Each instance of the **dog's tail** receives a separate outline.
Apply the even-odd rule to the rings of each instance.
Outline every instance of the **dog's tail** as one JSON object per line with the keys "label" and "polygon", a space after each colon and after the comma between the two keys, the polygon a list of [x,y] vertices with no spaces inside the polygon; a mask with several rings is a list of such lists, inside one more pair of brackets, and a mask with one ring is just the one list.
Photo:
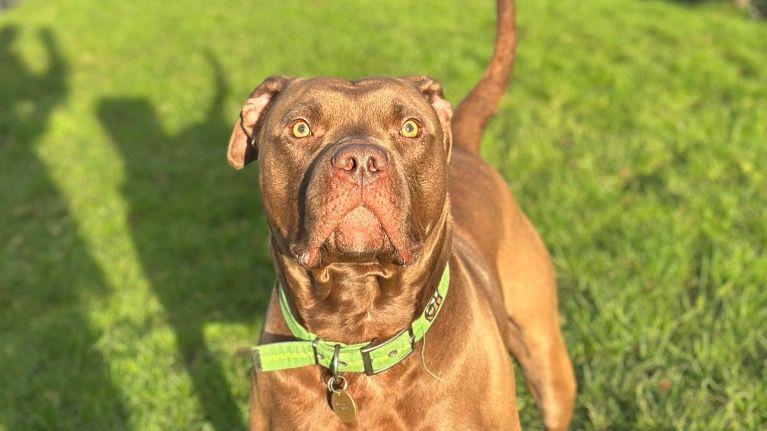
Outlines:
{"label": "dog's tail", "polygon": [[500,100],[505,90],[515,57],[516,34],[515,23],[515,6],[513,0],[497,0],[497,31],[492,58],[481,79],[477,84],[459,105],[453,118],[452,125],[452,132],[455,145],[474,154],[478,154],[483,130],[487,122],[495,113]]}

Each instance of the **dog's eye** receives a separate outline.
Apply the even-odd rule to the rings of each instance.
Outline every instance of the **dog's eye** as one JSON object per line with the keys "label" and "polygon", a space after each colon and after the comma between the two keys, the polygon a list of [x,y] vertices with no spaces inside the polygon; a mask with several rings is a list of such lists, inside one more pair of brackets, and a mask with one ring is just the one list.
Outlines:
{"label": "dog's eye", "polygon": [[414,120],[410,119],[403,123],[401,128],[400,133],[403,137],[412,138],[418,136],[419,132],[419,126]]}
{"label": "dog's eye", "polygon": [[304,120],[299,120],[294,123],[292,127],[292,133],[294,137],[299,138],[303,138],[311,135],[311,130],[308,124]]}

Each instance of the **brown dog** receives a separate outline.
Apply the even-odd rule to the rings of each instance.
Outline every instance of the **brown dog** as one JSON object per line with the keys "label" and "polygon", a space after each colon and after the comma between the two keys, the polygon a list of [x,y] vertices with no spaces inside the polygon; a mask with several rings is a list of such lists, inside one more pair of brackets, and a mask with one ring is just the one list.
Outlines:
{"label": "brown dog", "polygon": [[[555,278],[547,251],[530,222],[520,210],[502,177],[477,156],[484,123],[491,117],[504,90],[514,57],[514,13],[512,0],[498,0],[498,31],[493,58],[483,77],[459,107],[454,118],[438,82],[427,77],[369,78],[353,81],[329,78],[270,77],[255,89],[244,106],[229,143],[228,161],[238,169],[257,158],[263,207],[272,232],[270,248],[285,302],[298,323],[324,341],[347,345],[392,339],[423,313],[434,323],[422,340],[410,335],[412,354],[381,373],[344,372],[346,393],[355,400],[357,412],[352,422],[342,422],[329,405],[329,368],[339,371],[337,348],[329,359],[313,351],[317,364],[254,374],[251,407],[251,429],[519,429],[511,352],[518,359],[548,429],[566,429],[571,418],[576,385],[558,324]],[[289,328],[275,288],[265,322],[261,345],[293,339],[296,333]],[[447,265],[449,269],[449,292],[436,319],[432,297]],[[333,381],[331,391],[341,393]]]}

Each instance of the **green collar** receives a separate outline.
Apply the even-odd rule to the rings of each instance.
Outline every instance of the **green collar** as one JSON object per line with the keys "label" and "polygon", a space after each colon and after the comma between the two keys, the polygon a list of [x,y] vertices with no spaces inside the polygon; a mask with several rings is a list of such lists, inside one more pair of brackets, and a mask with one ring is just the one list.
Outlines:
{"label": "green collar", "polygon": [[297,340],[260,345],[252,349],[255,370],[263,372],[281,370],[313,365],[320,365],[330,369],[337,349],[337,372],[363,372],[368,375],[373,375],[386,370],[402,361],[412,353],[414,344],[423,338],[438,315],[448,291],[450,275],[449,265],[446,265],[436,291],[429,300],[422,314],[407,327],[394,336],[382,342],[359,343],[350,345],[323,340],[303,327],[293,316],[282,285],[278,282],[279,301],[282,314],[290,331]]}

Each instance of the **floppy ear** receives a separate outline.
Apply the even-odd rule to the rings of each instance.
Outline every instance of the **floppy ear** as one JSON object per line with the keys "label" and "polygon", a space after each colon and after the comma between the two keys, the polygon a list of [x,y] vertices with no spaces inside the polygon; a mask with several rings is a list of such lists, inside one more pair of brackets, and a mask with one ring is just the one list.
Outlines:
{"label": "floppy ear", "polygon": [[229,164],[236,169],[241,169],[246,165],[258,158],[258,148],[256,140],[257,135],[266,113],[277,95],[293,78],[281,76],[267,78],[254,90],[246,101],[234,126],[229,143],[227,157]]}
{"label": "floppy ear", "polygon": [[444,99],[442,87],[441,83],[437,80],[427,76],[408,76],[403,78],[413,84],[424,96],[434,109],[439,119],[443,134],[445,151],[449,161],[450,159],[452,144],[451,122],[452,114],[452,108],[449,102]]}

